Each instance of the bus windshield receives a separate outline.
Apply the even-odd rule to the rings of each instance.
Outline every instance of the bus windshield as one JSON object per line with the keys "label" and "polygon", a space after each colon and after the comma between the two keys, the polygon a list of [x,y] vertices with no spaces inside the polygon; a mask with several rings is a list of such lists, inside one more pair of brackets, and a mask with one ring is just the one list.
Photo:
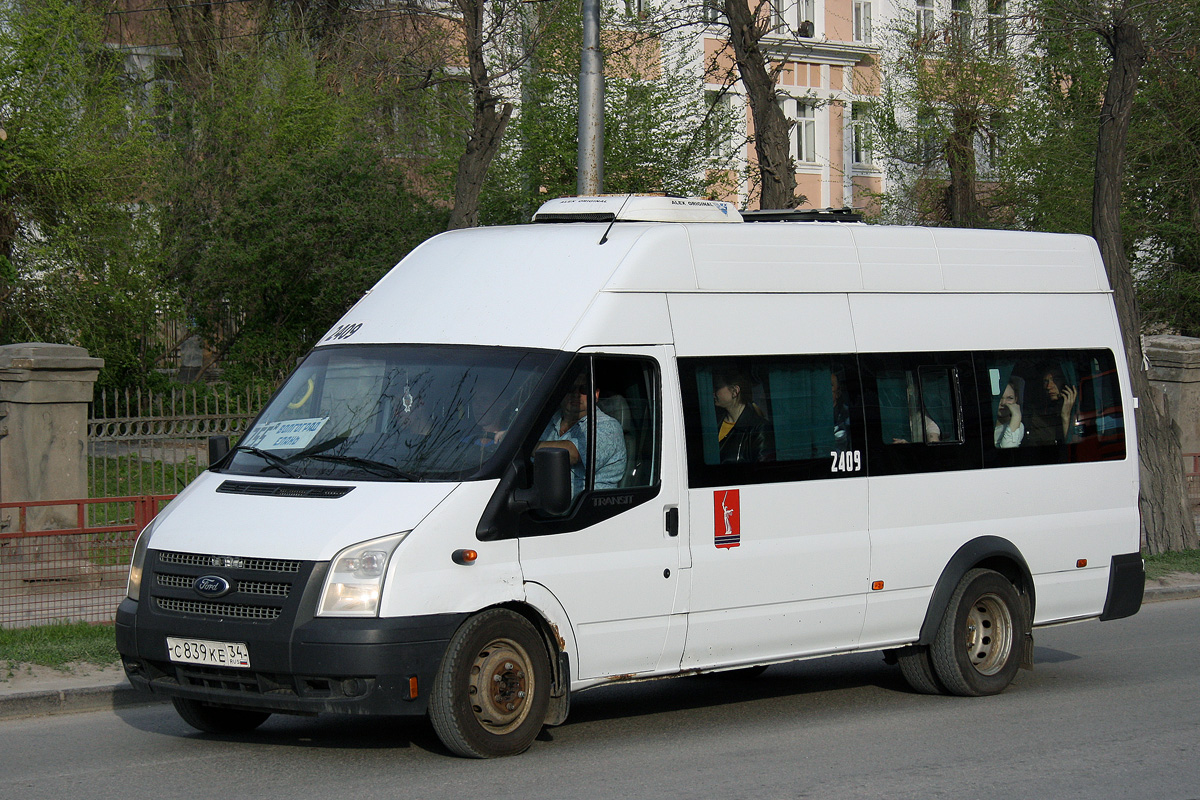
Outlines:
{"label": "bus windshield", "polygon": [[460,480],[481,472],[500,450],[509,429],[534,406],[529,399],[555,356],[550,352],[491,347],[396,345],[364,345],[316,349],[305,359],[236,446],[224,471],[239,474],[259,474],[299,478],[397,481]]}

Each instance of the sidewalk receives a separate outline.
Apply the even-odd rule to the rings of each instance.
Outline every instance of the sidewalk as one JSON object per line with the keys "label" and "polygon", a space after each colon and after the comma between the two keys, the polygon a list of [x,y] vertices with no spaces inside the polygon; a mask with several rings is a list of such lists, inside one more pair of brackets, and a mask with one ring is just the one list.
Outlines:
{"label": "sidewalk", "polygon": [[[67,671],[21,664],[8,677],[0,671],[0,721],[24,717],[114,709],[165,702],[165,698],[135,691],[125,678],[122,668],[118,665],[103,667],[86,665]],[[1200,597],[1200,574],[1174,573],[1160,579],[1147,581],[1143,603],[1149,603],[1196,597]]]}

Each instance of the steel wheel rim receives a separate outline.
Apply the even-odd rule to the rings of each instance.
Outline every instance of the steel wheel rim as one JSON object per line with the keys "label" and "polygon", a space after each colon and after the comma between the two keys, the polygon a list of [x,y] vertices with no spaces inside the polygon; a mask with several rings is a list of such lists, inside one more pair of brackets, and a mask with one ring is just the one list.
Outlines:
{"label": "steel wheel rim", "polygon": [[1008,606],[998,595],[989,593],[978,598],[970,607],[965,622],[965,648],[968,659],[976,671],[983,675],[993,675],[1001,671],[1007,663],[1013,645],[1013,622]]}
{"label": "steel wheel rim", "polygon": [[535,683],[529,655],[521,645],[509,638],[500,638],[490,642],[478,651],[471,666],[468,693],[473,712],[478,722],[490,732],[499,735],[511,732],[520,726],[528,716]]}

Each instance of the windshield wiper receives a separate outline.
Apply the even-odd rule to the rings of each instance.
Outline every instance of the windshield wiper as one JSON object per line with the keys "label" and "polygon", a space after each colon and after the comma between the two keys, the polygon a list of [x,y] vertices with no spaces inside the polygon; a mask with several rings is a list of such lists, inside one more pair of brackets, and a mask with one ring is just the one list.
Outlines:
{"label": "windshield wiper", "polygon": [[287,461],[271,452],[251,446],[243,445],[238,445],[233,448],[233,452],[242,451],[248,452],[259,457],[268,462],[268,465],[274,467],[289,477],[294,478],[300,477],[296,472],[289,467]]}
{"label": "windshield wiper", "polygon": [[406,472],[386,463],[357,456],[345,455],[309,454],[308,457],[318,460],[354,465],[381,475],[398,478],[412,482],[420,482],[422,478],[413,473]]}

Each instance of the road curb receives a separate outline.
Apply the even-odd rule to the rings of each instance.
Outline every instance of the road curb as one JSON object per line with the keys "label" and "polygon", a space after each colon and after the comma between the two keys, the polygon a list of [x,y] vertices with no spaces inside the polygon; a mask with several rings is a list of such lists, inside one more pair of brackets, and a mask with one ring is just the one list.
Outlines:
{"label": "road curb", "polygon": [[118,709],[165,702],[166,698],[136,690],[127,683],[120,684],[16,693],[0,697],[0,720],[37,716],[42,716]]}
{"label": "road curb", "polygon": [[1147,587],[1144,592],[1143,603],[1149,603],[1162,601],[1200,597],[1200,584],[1188,584],[1184,585]]}

